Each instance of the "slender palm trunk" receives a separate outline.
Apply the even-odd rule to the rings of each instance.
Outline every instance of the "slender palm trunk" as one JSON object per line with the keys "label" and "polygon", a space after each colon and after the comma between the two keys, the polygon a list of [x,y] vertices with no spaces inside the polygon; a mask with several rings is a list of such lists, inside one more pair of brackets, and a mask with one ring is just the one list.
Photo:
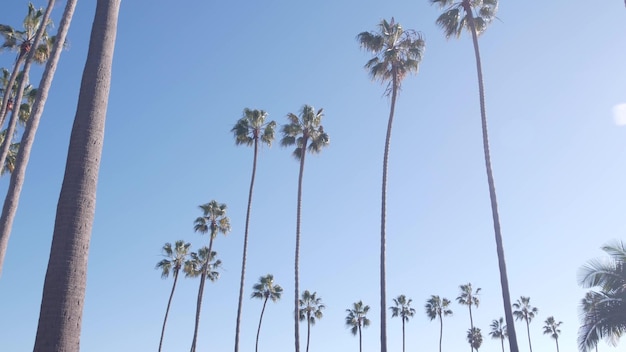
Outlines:
{"label": "slender palm trunk", "polygon": [[195,352],[197,343],[198,331],[199,327],[204,288],[210,264],[211,258],[212,248],[214,239],[213,234],[211,234],[209,243],[208,252],[208,262],[203,266],[201,275],[200,280],[199,290],[197,300],[197,305],[195,318],[194,331],[191,348],[190,352]]}
{"label": "slender palm trunk", "polygon": [[75,119],[71,134],[65,173],[58,203],[50,256],[43,289],[43,294],[34,352],[55,351],[76,352],[80,350],[80,336],[87,275],[87,259],[95,209],[97,183],[104,135],[104,130],[111,76],[111,72],[120,0],[98,0],[91,35],[88,54],[83,74]]}
{"label": "slender palm trunk", "polygon": [[311,323],[310,318],[310,313],[307,313],[307,337],[306,352],[309,352],[310,332]]}
{"label": "slender palm trunk", "polygon": [[305,160],[306,153],[306,149],[308,142],[308,136],[304,135],[302,143],[303,143],[301,153],[298,185],[297,206],[297,222],[296,235],[295,258],[295,303],[294,307],[295,347],[295,351],[299,352],[299,310],[299,262],[300,240],[301,214],[302,184]]}
{"label": "slender palm trunk", "polygon": [[386,299],[386,261],[385,257],[386,251],[386,203],[387,181],[387,176],[389,152],[391,139],[391,134],[398,88],[398,78],[394,67],[393,73],[391,105],[387,128],[383,164],[381,212],[381,242],[380,265],[380,283],[381,297],[380,301],[381,309],[381,330],[380,334],[381,352],[387,352]]}
{"label": "slender palm trunk", "polygon": [[483,143],[486,171],[487,175],[496,243],[502,293],[505,316],[508,332],[508,336],[510,348],[510,352],[519,352],[513,318],[504,251],[496,197],[495,184],[491,165],[485,103],[483,78],[479,47],[475,24],[470,2],[469,0],[463,0],[462,4],[466,13],[467,13],[472,36],[476,62],[479,90],[479,94]]}
{"label": "slender palm trunk", "polygon": [[557,350],[557,352],[559,352],[559,348],[558,339],[559,338],[555,339],[556,346]]}
{"label": "slender palm trunk", "polygon": [[247,252],[249,228],[249,224],[251,213],[251,208],[256,171],[258,151],[258,138],[255,134],[254,145],[254,152],[252,174],[250,184],[248,202],[245,226],[244,241],[242,259],[242,264],[239,294],[237,315],[236,322],[236,331],[234,352],[239,352],[239,343],[240,327],[242,310],[244,290],[245,273],[247,256]]}
{"label": "slender palm trunk", "polygon": [[258,346],[260,333],[262,321],[264,313],[269,296],[265,298],[260,317],[259,324],[257,331],[256,340],[255,351],[258,352]]}
{"label": "slender palm trunk", "polygon": [[443,316],[439,315],[440,325],[440,329],[439,346],[439,352],[442,352],[442,338],[443,326],[442,317]]}
{"label": "slender palm trunk", "polygon": [[501,342],[502,352],[505,352],[504,347],[504,337],[501,337]]}
{"label": "slender palm trunk", "polygon": [[529,346],[530,352],[532,352],[531,337],[530,338],[529,323],[527,319],[526,321],[527,327],[527,331]]}
{"label": "slender palm trunk", "polygon": [[[7,113],[8,101],[12,93],[12,88],[16,79],[21,64],[25,59],[24,72],[23,77],[19,85],[14,104],[9,126],[7,130],[0,154],[0,167],[3,167],[9,151],[19,113],[24,88],[28,81],[28,72],[36,49],[32,49],[27,55],[20,54],[16,60],[15,67],[5,91],[6,93],[4,97],[0,111],[0,127],[4,123],[4,119]],[[5,229],[4,211],[0,220],[0,274],[1,274],[5,257],[13,219],[11,217],[8,229]],[[49,0],[48,5],[42,19],[42,24],[38,30],[35,39],[35,43],[39,42],[45,29],[45,24],[48,20],[51,12],[54,6],[55,0]],[[5,206],[9,196],[13,196],[11,184],[5,199]],[[42,80],[42,84],[49,70],[47,65]],[[17,208],[17,201],[15,201],[15,208]],[[59,32],[64,28],[61,26]],[[21,154],[21,147],[18,154]],[[34,115],[35,110],[31,111]],[[68,22],[66,27],[70,26]],[[54,56],[54,48],[52,53]],[[56,59],[58,62],[58,54]],[[50,60],[54,60],[51,56]],[[56,69],[56,61],[54,64]],[[52,75],[55,73],[53,69]],[[66,33],[68,28],[65,28]],[[13,181],[13,176],[10,180]]]}
{"label": "slender palm trunk", "polygon": [[[473,331],[474,326],[473,324],[473,320],[471,306],[472,306],[471,301],[471,297],[470,299],[470,303],[468,307],[469,307],[470,322],[470,326]],[[470,342],[471,351],[473,352],[474,349],[472,344]]]}
{"label": "slender palm trunk", "polygon": [[159,344],[159,348],[158,351],[161,352],[162,348],[162,345],[165,329],[168,316],[172,300],[175,290],[177,282],[179,271],[179,269],[176,269],[173,274],[174,278],[174,280],[170,296],[169,297],[165,315]]}
{"label": "slender palm trunk", "polygon": [[362,352],[362,336],[361,331],[361,327],[360,323],[358,327],[359,337],[359,351]]}
{"label": "slender palm trunk", "polygon": [[403,317],[401,317],[402,319],[402,351],[405,352],[405,322]]}

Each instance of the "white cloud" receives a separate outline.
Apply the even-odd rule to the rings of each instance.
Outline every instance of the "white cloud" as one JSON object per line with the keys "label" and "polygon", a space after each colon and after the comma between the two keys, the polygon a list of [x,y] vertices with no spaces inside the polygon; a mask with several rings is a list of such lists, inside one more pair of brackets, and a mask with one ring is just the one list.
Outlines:
{"label": "white cloud", "polygon": [[626,103],[622,103],[614,106],[612,110],[613,112],[613,116],[615,124],[619,126],[623,126],[626,125]]}

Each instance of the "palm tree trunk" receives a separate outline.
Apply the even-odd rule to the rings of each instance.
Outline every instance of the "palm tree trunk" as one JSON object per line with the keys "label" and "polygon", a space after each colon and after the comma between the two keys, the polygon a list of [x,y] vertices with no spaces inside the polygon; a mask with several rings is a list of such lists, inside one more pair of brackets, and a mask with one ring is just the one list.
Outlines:
{"label": "palm tree trunk", "polygon": [[269,297],[269,296],[265,298],[260,317],[259,324],[257,331],[256,340],[255,351],[258,352],[258,347],[260,332],[262,320],[266,306],[267,301]]}
{"label": "palm tree trunk", "polygon": [[302,184],[306,152],[308,141],[306,134],[303,138],[303,143],[301,152],[300,165],[298,185],[297,206],[296,243],[295,248],[295,291],[294,319],[295,335],[295,351],[299,352],[299,311],[298,313],[299,305],[299,261],[300,239],[301,215]]}
{"label": "palm tree trunk", "polygon": [[[13,213],[10,217],[5,219],[5,213],[4,208],[0,222],[0,274],[1,274],[8,244],[12,225],[13,217],[17,207],[17,199],[15,199],[14,181],[14,176],[12,175],[8,192],[5,198],[5,208],[8,201],[12,201],[14,206]],[[3,145],[3,152],[4,156],[0,165],[4,166],[4,161],[9,150],[16,122],[19,115],[19,109],[20,108],[24,85],[28,80],[27,68],[25,64],[24,77],[18,88],[22,93],[14,100],[12,116],[12,123],[13,129],[7,131]],[[38,92],[38,97],[41,96],[47,97],[47,92],[49,89],[51,78],[54,74],[62,46],[58,48],[59,45],[55,44],[42,78],[40,86],[42,90],[45,89],[45,93]],[[13,85],[16,79],[21,64],[25,57],[21,54],[16,61],[14,69],[6,89],[7,94],[5,94],[0,111],[0,127],[3,123],[7,112],[8,101],[11,95]],[[66,9],[61,23],[59,29],[59,36],[62,34],[64,39],[67,33],[73,12],[73,6],[67,21],[63,22],[66,16],[68,10]],[[42,22],[46,23],[54,6],[55,0],[49,0]],[[37,125],[42,108],[35,110],[37,103],[31,112],[31,119],[35,120],[35,111],[39,113],[36,119]],[[46,26],[42,25],[38,31],[35,40],[39,41]],[[29,52],[27,63],[29,70],[35,48]],[[16,167],[13,173],[21,173],[21,165],[16,162]],[[18,158],[19,161],[24,146],[19,147]],[[47,81],[47,87],[42,85],[46,82],[47,75],[51,77]],[[25,131],[22,141],[24,141],[27,136]],[[48,68],[52,65],[55,67],[51,70]],[[33,142],[28,147],[28,153]],[[21,183],[18,188],[21,192]],[[16,196],[19,198],[19,191]],[[42,104],[45,103],[45,97]],[[23,171],[21,177],[23,179]]]}
{"label": "palm tree trunk", "polygon": [[[470,303],[468,307],[469,307],[470,322],[470,326],[473,331],[474,326],[473,325],[473,320],[471,306],[472,306],[471,299],[470,297]],[[470,342],[470,347],[472,352],[474,351],[473,346]]]}
{"label": "palm tree trunk", "polygon": [[530,321],[526,320],[527,326],[527,331],[529,346],[530,352],[532,352],[531,338],[530,335],[529,326],[529,322]]}
{"label": "palm tree trunk", "polygon": [[201,309],[203,297],[203,294],[206,278],[210,264],[212,249],[214,238],[212,234],[211,234],[209,242],[208,253],[208,263],[203,266],[200,280],[199,293],[198,291],[196,314],[195,318],[194,333],[190,352],[195,352],[197,343],[198,332],[200,320]]}
{"label": "palm tree trunk", "polygon": [[309,352],[310,334],[310,329],[311,325],[310,318],[310,313],[307,313],[307,337],[306,352]]}
{"label": "palm tree trunk", "polygon": [[234,352],[239,352],[239,340],[241,319],[243,300],[244,291],[245,273],[247,256],[247,252],[249,228],[249,224],[251,213],[251,208],[257,163],[258,149],[258,137],[255,136],[254,145],[254,152],[252,174],[250,184],[248,202],[245,226],[244,241],[242,259],[242,264],[240,284],[237,315],[236,320],[236,331]]}
{"label": "palm tree trunk", "polygon": [[504,337],[501,337],[501,342],[502,352],[505,352],[504,347]]}
{"label": "palm tree trunk", "polygon": [[405,352],[405,322],[403,317],[401,317],[402,319],[402,351]]}
{"label": "palm tree trunk", "polygon": [[358,327],[359,335],[359,351],[362,352],[362,340],[361,327],[360,322]]}
{"label": "palm tree trunk", "polygon": [[558,338],[556,339],[555,340],[557,351],[558,352],[559,352]]}
{"label": "palm tree trunk", "polygon": [[179,271],[180,270],[175,270],[173,274],[174,278],[174,280],[170,296],[168,302],[165,315],[161,334],[158,351],[161,352],[163,339],[167,320],[172,300],[175,290],[177,282]]}
{"label": "palm tree trunk", "polygon": [[88,252],[95,211],[96,191],[104,134],[104,129],[111,78],[111,70],[120,0],[98,0],[91,35],[88,54],[82,80],[74,124],[72,129],[65,173],[58,204],[50,256],[43,289],[43,294],[34,352],[54,351],[79,352],[82,315],[85,295]]}
{"label": "palm tree trunk", "polygon": [[508,336],[510,348],[510,352],[519,352],[514,325],[508,281],[500,223],[497,205],[495,186],[491,164],[488,135],[482,68],[480,54],[476,29],[470,2],[469,0],[463,0],[462,4],[467,15],[472,36],[476,62],[479,90],[479,94],[483,143],[486,171],[487,175],[496,243],[502,293],[505,316],[508,332]]}
{"label": "palm tree trunk", "polygon": [[442,352],[442,338],[443,326],[442,317],[443,316],[439,315],[440,325],[440,330],[439,347],[439,352]]}
{"label": "palm tree trunk", "polygon": [[388,162],[392,128],[398,87],[398,78],[394,67],[393,72],[391,104],[386,136],[383,165],[381,210],[381,242],[380,265],[380,283],[381,297],[380,301],[381,309],[381,330],[380,334],[381,348],[381,352],[387,352],[386,317],[386,260],[385,256],[386,252],[386,199]]}

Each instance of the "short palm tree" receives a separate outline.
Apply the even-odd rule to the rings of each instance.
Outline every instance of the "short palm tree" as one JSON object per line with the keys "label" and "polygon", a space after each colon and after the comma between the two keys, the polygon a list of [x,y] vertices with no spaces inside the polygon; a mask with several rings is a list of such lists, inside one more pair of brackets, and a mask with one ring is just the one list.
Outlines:
{"label": "short palm tree", "polygon": [[300,321],[307,320],[307,335],[306,352],[310,351],[309,350],[310,336],[310,332],[311,326],[315,324],[315,322],[323,317],[323,310],[325,309],[325,305],[321,303],[321,298],[317,297],[315,292],[311,293],[306,289],[302,294],[301,298],[299,302],[299,317]]}
{"label": "short palm tree", "polygon": [[558,323],[552,315],[545,320],[545,324],[543,328],[544,329],[543,333],[550,336],[551,337],[555,340],[557,352],[559,352],[559,348],[558,339],[561,333],[561,331],[559,328],[562,323],[560,320]]}
{"label": "short palm tree", "polygon": [[443,30],[447,39],[453,36],[459,38],[463,31],[467,30],[472,36],[477,72],[483,148],[489,191],[497,253],[506,323],[509,328],[509,343],[511,352],[519,352],[514,325],[514,320],[511,307],[511,302],[502,236],[496,196],[495,183],[491,163],[485,102],[484,84],[478,39],[479,35],[483,33],[494,18],[498,8],[498,0],[429,0],[431,4],[437,5],[445,11],[435,21]]}
{"label": "short palm tree", "polygon": [[359,339],[359,351],[362,352],[362,328],[370,326],[370,321],[367,317],[367,314],[370,308],[368,305],[364,305],[362,301],[353,303],[352,309],[345,309],[348,314],[345,320],[346,326],[351,328],[351,333],[356,336],[358,333]]}
{"label": "short palm tree", "polygon": [[175,290],[180,270],[184,265],[188,255],[189,249],[191,245],[190,243],[185,243],[182,239],[175,242],[174,246],[170,243],[165,244],[162,249],[163,255],[165,258],[157,263],[156,268],[161,270],[161,278],[168,278],[171,271],[174,280],[168,301],[160,339],[159,346],[159,352],[161,351],[164,334],[167,320],[172,300]]}
{"label": "short palm tree", "polygon": [[294,298],[294,321],[295,351],[299,352],[299,315],[298,311],[299,305],[299,261],[301,225],[302,182],[306,155],[307,151],[311,153],[320,153],[323,147],[327,146],[330,141],[328,134],[324,131],[321,121],[323,115],[323,109],[315,110],[312,106],[304,105],[301,110],[299,116],[290,112],[287,116],[288,123],[282,126],[281,131],[283,135],[281,142],[282,147],[296,146],[292,154],[300,163],[298,183],[297,206],[296,231],[296,238],[294,268],[295,273]]}
{"label": "short palm tree", "polygon": [[253,292],[251,296],[253,298],[263,299],[263,306],[260,317],[259,324],[256,337],[256,346],[255,351],[259,352],[258,351],[258,347],[261,325],[264,313],[268,300],[271,300],[273,302],[280,300],[283,291],[282,287],[274,283],[273,275],[268,274],[259,278],[259,282],[253,286]]}
{"label": "short palm tree", "polygon": [[494,319],[490,325],[491,329],[490,333],[489,334],[493,339],[497,339],[501,340],[502,352],[505,352],[504,347],[504,341],[507,337],[507,327],[505,323],[504,318],[500,317],[498,320]]}
{"label": "short palm tree", "polygon": [[235,348],[235,352],[239,351],[239,339],[244,289],[245,275],[247,255],[249,228],[252,200],[256,171],[259,143],[271,146],[274,139],[276,121],[266,122],[267,114],[264,110],[253,110],[246,108],[243,112],[243,117],[239,119],[231,131],[234,135],[236,144],[239,145],[253,146],[254,150],[252,172],[250,184],[244,234],[244,239],[240,285],[236,323]]}
{"label": "short palm tree", "polygon": [[527,330],[530,352],[532,352],[532,348],[529,327],[530,322],[535,318],[538,313],[538,308],[534,307],[530,304],[530,297],[521,296],[513,305],[514,310],[513,314],[516,320],[521,320],[525,321],[527,326]]}
{"label": "short palm tree", "polygon": [[389,308],[392,312],[392,317],[400,317],[402,321],[402,338],[403,352],[405,351],[405,323],[409,321],[409,319],[413,317],[415,313],[415,309],[410,306],[413,299],[409,299],[404,295],[399,295],[398,297],[393,299],[394,304],[395,306]]}
{"label": "short palm tree", "polygon": [[438,318],[440,323],[439,349],[440,352],[442,351],[442,343],[443,321],[443,317],[452,315],[453,311],[449,307],[451,302],[446,298],[439,298],[441,297],[433,294],[429,300],[428,298],[425,308],[427,316],[429,317],[431,321]]}
{"label": "short palm tree", "polygon": [[467,336],[467,340],[471,347],[477,351],[478,351],[482,344],[483,340],[481,329],[475,327],[468,329]]}
{"label": "short palm tree", "polygon": [[[209,245],[207,249],[207,253],[213,253],[213,243],[218,234],[221,233],[225,235],[229,233],[231,229],[229,219],[226,215],[227,206],[223,203],[221,204],[214,200],[210,202],[199,206],[203,214],[194,221],[194,230],[203,234],[210,233]],[[206,272],[200,276],[200,286],[198,294],[194,332],[192,343],[191,352],[195,352],[196,347],[201,308],[205,281],[209,273]],[[209,269],[208,265],[200,267],[205,271]]]}
{"label": "short palm tree", "polygon": [[[474,292],[471,282],[467,284],[464,284],[459,286],[461,293],[456,299],[459,304],[468,306],[470,319],[470,329],[473,330],[474,326],[473,321],[472,310],[472,306],[479,307],[480,301],[478,297],[477,297],[481,290],[481,288],[477,288]],[[472,352],[474,348],[470,343]]]}
{"label": "short palm tree", "polygon": [[600,339],[605,339],[612,347],[617,345],[621,336],[626,332],[626,244],[622,241],[614,241],[603,246],[602,250],[607,253],[610,257],[591,260],[580,269],[578,281],[583,288],[598,288],[598,291],[589,291],[581,303],[582,313],[581,311],[582,324],[579,330],[578,343],[582,352],[597,346]]}
{"label": "short palm tree", "polygon": [[221,267],[221,260],[215,260],[216,256],[216,251],[209,251],[209,248],[205,246],[199,249],[198,252],[192,252],[190,255],[190,259],[185,262],[184,270],[187,277],[193,278],[200,277],[199,291],[197,301],[197,307],[195,319],[194,334],[191,350],[193,352],[196,350],[197,335],[200,319],[200,311],[205,282],[208,279],[213,282],[219,279],[219,272],[216,270]]}
{"label": "short palm tree", "polygon": [[364,50],[373,53],[374,57],[364,65],[373,80],[378,80],[386,85],[386,95],[391,97],[391,104],[387,127],[383,160],[381,215],[381,242],[380,265],[380,285],[381,295],[380,300],[381,310],[381,352],[387,352],[386,321],[386,207],[387,176],[388,164],[392,127],[397,96],[404,78],[409,74],[418,72],[419,67],[425,47],[425,43],[420,34],[413,30],[406,30],[392,18],[390,22],[383,20],[379,23],[377,32],[363,32],[357,35],[357,39]]}

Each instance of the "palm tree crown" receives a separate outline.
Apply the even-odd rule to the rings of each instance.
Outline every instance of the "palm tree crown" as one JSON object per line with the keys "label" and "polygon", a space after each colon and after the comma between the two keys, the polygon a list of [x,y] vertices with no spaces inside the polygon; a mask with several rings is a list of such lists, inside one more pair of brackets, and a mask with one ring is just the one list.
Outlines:
{"label": "palm tree crown", "polygon": [[326,147],[330,141],[328,134],[324,132],[323,126],[321,124],[321,120],[324,116],[323,109],[315,110],[312,106],[304,105],[300,112],[300,116],[290,113],[287,116],[289,123],[282,126],[282,131],[283,137],[281,140],[281,146],[286,147],[295,145],[296,147],[293,152],[295,158],[300,160],[304,154],[302,148],[306,148],[308,152],[315,153],[319,153],[323,147]]}
{"label": "palm tree crown", "polygon": [[446,298],[441,298],[436,295],[432,295],[430,299],[428,299],[426,304],[425,309],[427,316],[432,320],[446,316],[452,315],[453,311],[449,307],[451,302]]}
{"label": "palm tree crown", "polygon": [[251,146],[258,140],[270,146],[274,140],[276,123],[275,121],[265,122],[268,114],[262,110],[252,110],[246,107],[243,112],[243,117],[239,119],[231,131],[234,135],[236,144]]}
{"label": "palm tree crown", "polygon": [[174,246],[170,243],[165,244],[162,249],[163,255],[165,258],[158,262],[156,266],[157,269],[161,269],[162,273],[161,274],[162,278],[167,278],[172,270],[176,275],[183,266],[187,258],[188,252],[191,245],[190,243],[186,243],[181,240],[175,242]]}
{"label": "palm tree crown", "polygon": [[209,280],[214,281],[219,280],[219,272],[216,270],[221,267],[221,260],[214,260],[217,255],[215,251],[211,251],[211,256],[207,246],[201,248],[196,252],[192,252],[189,259],[185,262],[184,267],[185,276],[192,278],[198,277],[202,275],[203,271],[206,271],[205,275]]}
{"label": "palm tree crown", "polygon": [[468,329],[467,336],[467,340],[469,344],[470,344],[472,348],[477,350],[481,347],[483,340],[481,329],[476,327],[475,327]]}
{"label": "palm tree crown", "polygon": [[217,201],[213,200],[210,202],[199,206],[203,213],[203,215],[197,218],[194,222],[194,230],[203,234],[209,232],[212,239],[216,237],[219,232],[225,235],[231,230],[229,218],[226,216],[227,204],[219,204]]}
{"label": "palm tree crown", "polygon": [[513,315],[515,316],[516,320],[523,320],[529,323],[533,320],[538,313],[538,308],[534,307],[530,304],[530,297],[521,296],[512,306],[517,310],[513,311]]}
{"label": "palm tree crown", "polygon": [[444,31],[446,38],[454,36],[459,38],[464,29],[471,31],[471,26],[469,17],[471,14],[476,30],[476,34],[479,35],[483,33],[487,26],[495,17],[498,5],[498,0],[464,0],[460,1],[448,0],[430,0],[431,4],[435,4],[444,9],[444,13],[439,16],[436,22]]}
{"label": "palm tree crown", "polygon": [[408,322],[410,318],[414,316],[415,312],[414,308],[410,307],[412,299],[407,299],[405,295],[399,295],[398,297],[393,299],[395,306],[389,308],[392,312],[392,317],[400,317],[403,321]]}
{"label": "palm tree crown", "polygon": [[[25,56],[35,44],[34,41],[37,31],[41,27],[44,16],[44,8],[36,9],[32,3],[28,4],[28,12],[22,23],[23,30],[18,30],[8,25],[0,24],[0,34],[4,40],[0,50],[5,49],[14,50],[18,51],[18,57],[21,58]],[[37,52],[35,53],[34,60],[39,63],[45,62],[49,56],[49,52],[51,47],[47,31],[44,31],[41,41],[36,47]],[[52,25],[51,21],[47,22],[46,27]]]}
{"label": "palm tree crown", "polygon": [[547,335],[551,335],[549,336],[558,341],[559,334],[560,336],[561,331],[559,328],[562,323],[560,320],[558,323],[552,315],[545,320],[545,324],[543,328],[544,329],[543,333]]}
{"label": "palm tree crown", "polygon": [[312,293],[306,289],[302,294],[300,301],[299,318],[302,322],[306,320],[312,325],[314,325],[316,321],[323,317],[323,311],[326,307],[322,302],[321,298],[317,297],[315,292]]}
{"label": "palm tree crown", "polygon": [[346,326],[351,328],[351,332],[353,335],[357,335],[361,327],[367,327],[370,325],[370,321],[367,317],[367,314],[370,308],[369,305],[364,305],[362,301],[354,302],[352,309],[345,309],[348,314],[345,319]]}
{"label": "palm tree crown", "polygon": [[491,330],[488,334],[494,339],[500,339],[502,342],[507,336],[507,327],[505,323],[504,318],[500,317],[501,318],[492,320],[491,325],[490,323]]}
{"label": "palm tree crown", "polygon": [[253,293],[251,294],[251,298],[268,299],[274,302],[278,301],[281,297],[283,290],[281,286],[274,283],[274,278],[272,274],[268,274],[259,278],[259,282],[253,286]]}

